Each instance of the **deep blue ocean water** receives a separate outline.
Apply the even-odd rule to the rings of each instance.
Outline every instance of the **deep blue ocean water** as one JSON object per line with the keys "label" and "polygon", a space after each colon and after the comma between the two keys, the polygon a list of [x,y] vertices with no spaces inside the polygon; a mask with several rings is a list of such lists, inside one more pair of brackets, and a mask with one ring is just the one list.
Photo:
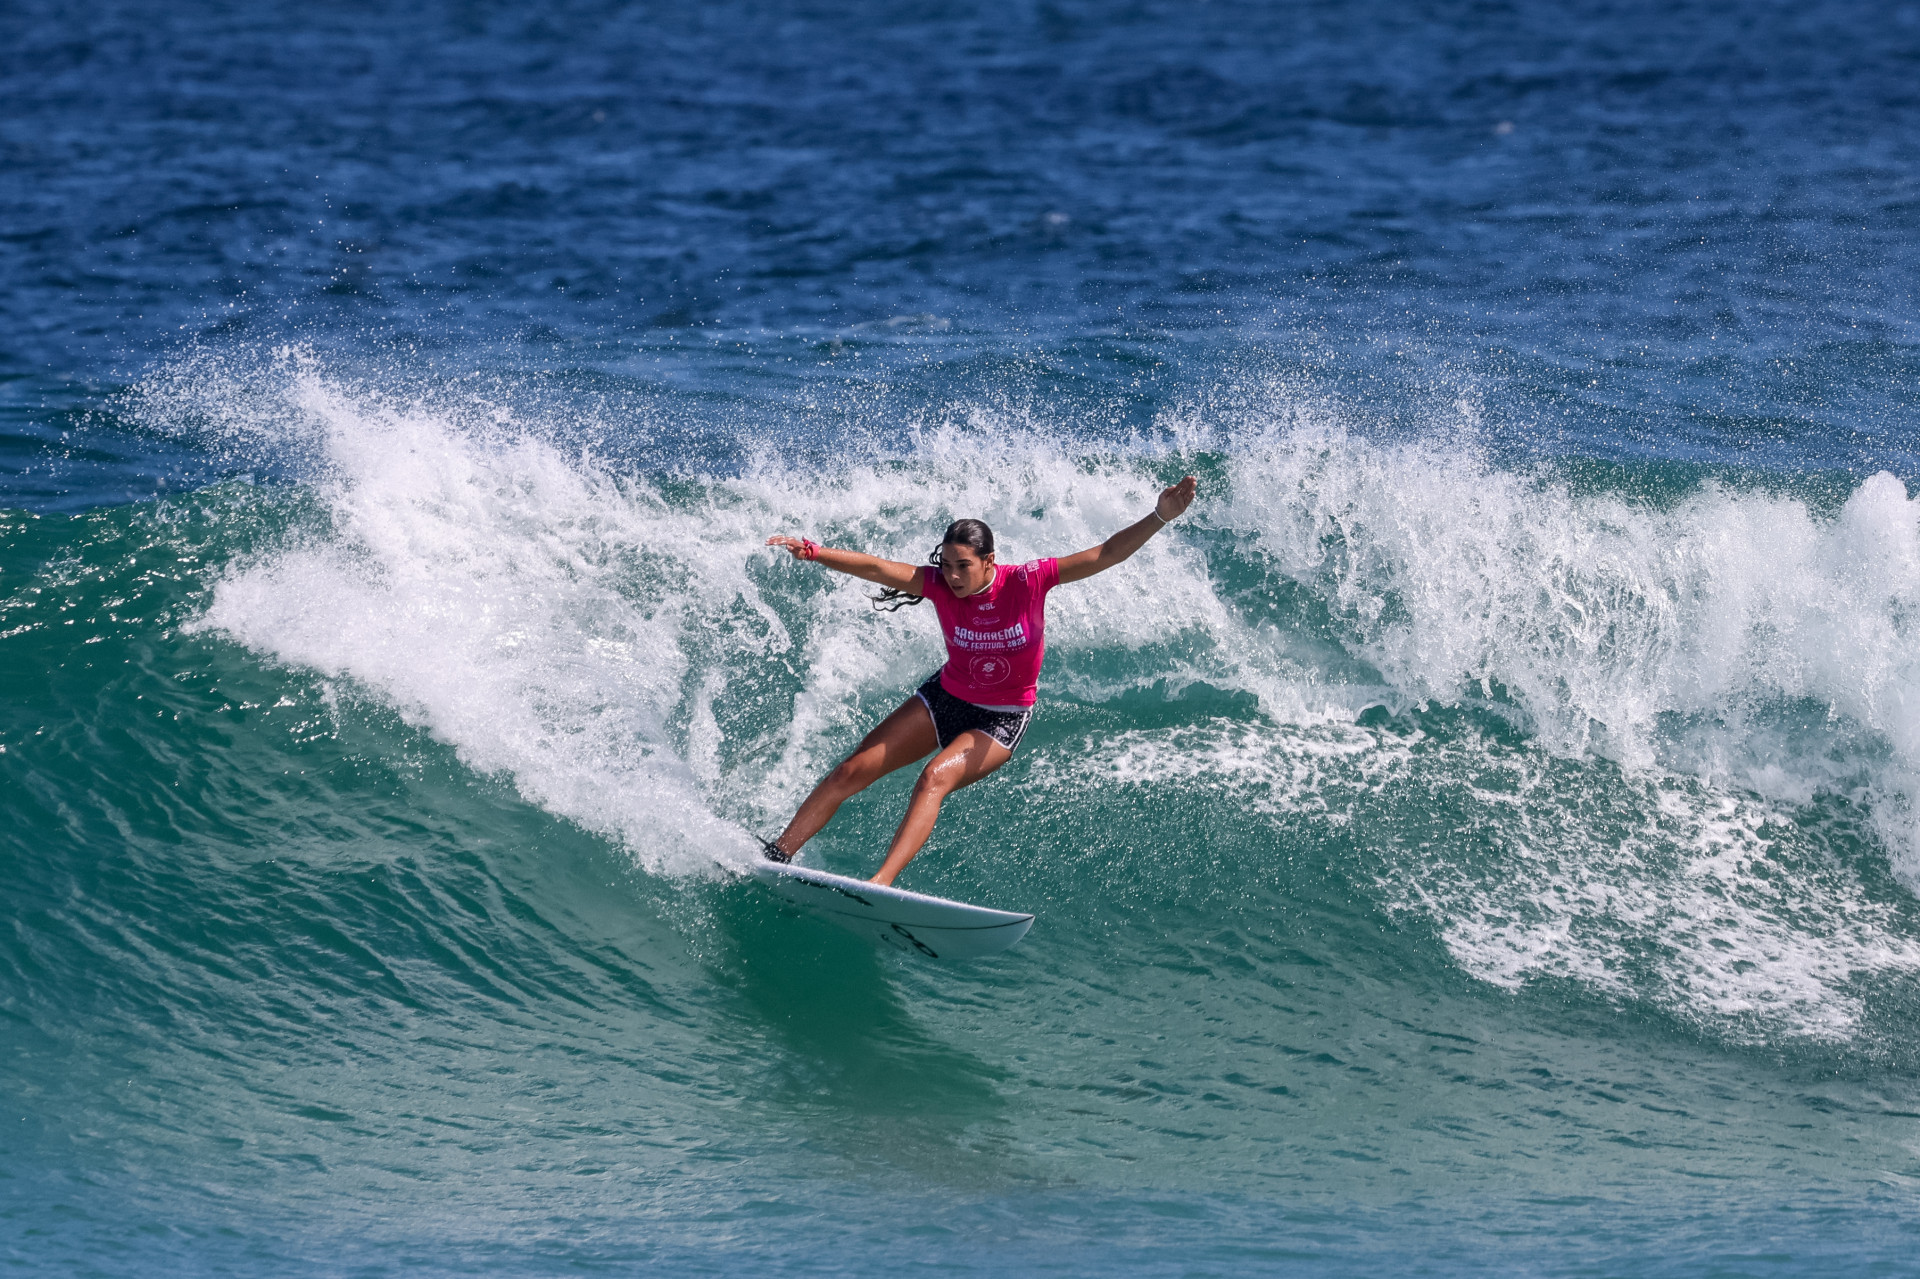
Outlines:
{"label": "deep blue ocean water", "polygon": [[[1920,253],[1920,7],[1908,4],[980,4],[795,6],[48,4],[0,8],[0,1258],[21,1273],[104,1275],[806,1273],[1798,1275],[1912,1273],[1920,1232]],[[1042,710],[1014,762],[954,800],[902,885],[1039,915],[1020,948],[971,966],[910,961],[788,912],[731,872],[826,768],[940,660],[930,617],[871,612],[859,587],[759,549],[777,531],[918,561],[950,518],[987,518],[1012,559],[1079,550],[1144,512],[1158,486],[1194,472],[1197,506],[1124,568],[1053,596]],[[869,872],[905,798],[905,773],[848,805],[807,856],[834,871]]]}

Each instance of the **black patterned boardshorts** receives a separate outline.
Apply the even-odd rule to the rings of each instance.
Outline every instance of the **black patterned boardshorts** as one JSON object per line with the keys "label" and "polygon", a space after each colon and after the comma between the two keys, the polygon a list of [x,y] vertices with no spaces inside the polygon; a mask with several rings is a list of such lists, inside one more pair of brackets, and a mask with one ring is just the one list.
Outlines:
{"label": "black patterned boardshorts", "polygon": [[943,748],[962,733],[972,730],[981,731],[1012,751],[1016,749],[1032,718],[1033,708],[1012,712],[983,707],[956,697],[943,688],[937,673],[917,689],[917,695],[927,707],[932,717],[939,746]]}

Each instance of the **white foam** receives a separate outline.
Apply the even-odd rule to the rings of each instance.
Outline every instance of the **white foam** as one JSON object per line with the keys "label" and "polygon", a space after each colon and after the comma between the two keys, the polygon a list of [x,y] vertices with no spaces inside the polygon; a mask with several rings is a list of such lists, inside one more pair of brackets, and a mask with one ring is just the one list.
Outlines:
{"label": "white foam", "polygon": [[[1855,876],[1807,839],[1791,837],[1791,816],[1759,795],[1721,791],[1691,778],[1648,772],[1623,777],[1606,761],[1555,758],[1533,745],[1509,745],[1476,736],[1450,741],[1330,724],[1304,727],[1218,722],[1178,729],[1119,734],[1074,757],[1037,764],[1027,785],[1093,797],[1103,790],[1198,790],[1218,796],[1222,807],[1294,829],[1359,824],[1368,835],[1348,873],[1373,882],[1390,913],[1430,926],[1462,971],[1512,989],[1540,979],[1567,979],[1619,998],[1640,1001],[1726,1037],[1763,1040],[1783,1034],[1833,1040],[1853,1035],[1863,1014],[1861,979],[1920,970],[1920,945]],[[1394,821],[1395,813],[1422,813],[1429,821]]]}
{"label": "white foam", "polygon": [[[1826,1040],[1850,1036],[1861,1019],[1860,979],[1920,969],[1920,947],[1850,871],[1781,836],[1791,817],[1760,796],[1720,792],[1689,779],[1655,775],[1593,778],[1605,801],[1581,805],[1563,770],[1549,770],[1542,780],[1523,780],[1482,834],[1500,846],[1498,866],[1478,873],[1442,848],[1390,863],[1380,874],[1389,902],[1438,922],[1442,940],[1463,970],[1510,988],[1549,975],[1660,1006],[1672,1015],[1738,1037],[1764,1039],[1779,1031]],[[1496,750],[1476,753],[1478,768],[1505,763]]]}
{"label": "white foam", "polygon": [[[1855,1018],[1843,972],[1910,962],[1849,878],[1810,878],[1784,914],[1764,905],[1760,814],[1837,790],[1868,806],[1898,872],[1920,873],[1913,803],[1920,781],[1920,511],[1890,475],[1867,480],[1831,518],[1789,498],[1706,485],[1665,504],[1590,493],[1493,465],[1471,445],[1472,405],[1458,406],[1436,439],[1382,442],[1301,396],[1244,394],[1228,406],[1168,415],[1152,438],[1102,446],[1019,411],[968,406],[927,416],[904,449],[860,444],[826,469],[763,453],[738,474],[647,479],[602,464],[573,444],[593,432],[525,419],[508,398],[446,387],[412,400],[329,376],[314,358],[290,352],[263,369],[201,361],[156,378],[143,394],[151,415],[179,417],[304,468],[325,521],[225,572],[201,623],[269,655],[357,683],[548,809],[623,843],[649,868],[687,874],[752,853],[747,831],[776,829],[818,775],[941,660],[927,610],[873,614],[865,584],[786,561],[760,545],[770,532],[796,532],[917,564],[951,518],[987,519],[1008,562],[1087,547],[1147,511],[1163,472],[1191,464],[1209,478],[1194,512],[1115,573],[1058,592],[1049,604],[1049,697],[1101,702],[1160,683],[1175,691],[1198,682],[1250,693],[1287,739],[1283,780],[1266,739],[1200,748],[1176,735],[1091,755],[1109,786],[1136,774],[1221,786],[1260,769],[1265,805],[1310,809],[1346,770],[1437,767],[1353,723],[1367,705],[1476,702],[1523,725],[1532,740],[1500,766],[1544,772],[1609,759],[1642,833],[1612,850],[1586,848],[1544,789],[1506,845],[1511,873],[1495,883],[1433,867],[1379,877],[1393,908],[1424,911],[1464,969],[1503,985],[1550,973],[1609,989],[1649,938],[1687,957],[1633,991],[1733,1018],[1763,1011],[1808,1029]],[[1712,901],[1746,893],[1750,911],[1731,934],[1699,922]],[[1035,785],[1082,763],[1034,760]],[[1684,833],[1657,832],[1684,800]]]}

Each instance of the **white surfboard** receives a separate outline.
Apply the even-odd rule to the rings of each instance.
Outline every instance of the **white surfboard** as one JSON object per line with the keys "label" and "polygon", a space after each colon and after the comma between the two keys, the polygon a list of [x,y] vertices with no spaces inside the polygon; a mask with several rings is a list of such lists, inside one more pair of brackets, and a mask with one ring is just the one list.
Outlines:
{"label": "white surfboard", "polygon": [[1003,952],[1026,935],[1035,916],[991,909],[894,888],[787,863],[767,861],[757,863],[751,872],[783,899],[835,924],[907,952],[934,958],[978,958]]}

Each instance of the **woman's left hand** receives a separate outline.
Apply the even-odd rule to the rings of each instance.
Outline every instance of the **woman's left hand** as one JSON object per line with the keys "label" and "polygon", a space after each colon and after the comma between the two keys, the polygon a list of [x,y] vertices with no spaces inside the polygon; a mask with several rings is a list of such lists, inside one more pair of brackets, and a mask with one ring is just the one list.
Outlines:
{"label": "woman's left hand", "polygon": [[1175,484],[1164,489],[1155,503],[1155,513],[1158,518],[1169,523],[1180,516],[1191,505],[1197,494],[1197,479],[1189,474]]}

